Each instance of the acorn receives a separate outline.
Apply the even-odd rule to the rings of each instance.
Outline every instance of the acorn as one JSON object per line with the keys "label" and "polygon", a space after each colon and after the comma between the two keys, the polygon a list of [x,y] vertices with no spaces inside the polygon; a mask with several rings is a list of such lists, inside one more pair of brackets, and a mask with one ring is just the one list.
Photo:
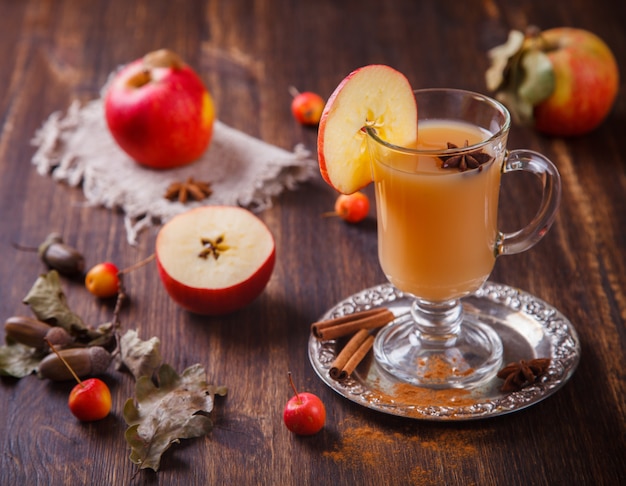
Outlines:
{"label": "acorn", "polygon": [[48,332],[53,327],[48,324],[31,317],[21,316],[15,316],[8,318],[5,322],[5,334],[7,338],[30,347],[39,348],[43,348],[47,345],[44,340]]}
{"label": "acorn", "polygon": [[38,373],[40,377],[49,379],[55,381],[63,381],[75,379],[68,367],[63,362],[59,355],[68,363],[69,367],[75,372],[78,377],[92,376],[104,373],[112,360],[112,355],[105,349],[99,346],[90,346],[92,347],[63,349],[58,351],[59,354],[52,353],[46,356],[39,364]]}
{"label": "acorn", "polygon": [[6,338],[33,348],[43,349],[47,346],[45,341],[47,340],[55,345],[61,346],[65,346],[74,342],[74,338],[63,328],[56,326],[51,326],[32,317],[22,316],[12,316],[5,321],[5,332]]}
{"label": "acorn", "polygon": [[82,275],[85,269],[85,261],[82,254],[72,247],[64,243],[60,234],[56,233],[52,233],[47,236],[45,240],[38,248],[38,253],[43,262],[49,267],[56,270],[60,273],[67,276],[73,276]]}

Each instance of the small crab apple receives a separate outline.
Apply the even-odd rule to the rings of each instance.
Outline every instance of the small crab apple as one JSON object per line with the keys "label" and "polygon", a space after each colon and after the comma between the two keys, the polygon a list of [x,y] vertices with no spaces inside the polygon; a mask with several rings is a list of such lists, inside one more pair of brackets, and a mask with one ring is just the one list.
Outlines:
{"label": "small crab apple", "polygon": [[318,125],[325,105],[324,99],[318,94],[309,91],[300,93],[294,88],[290,88],[293,98],[291,105],[291,110],[294,117],[298,122],[304,125],[310,125],[314,126]]}
{"label": "small crab apple", "polygon": [[81,380],[76,373],[51,342],[46,339],[45,341],[67,368],[77,382],[77,384],[71,391],[68,398],[68,405],[72,414],[81,421],[95,421],[105,418],[110,412],[112,404],[110,389],[103,381],[96,378],[90,378],[85,380]]}
{"label": "small crab apple", "polygon": [[357,223],[363,220],[368,215],[370,206],[369,198],[362,192],[358,191],[349,195],[343,194],[339,195],[335,203],[335,213],[341,218],[347,222],[352,223]]}
{"label": "small crab apple", "polygon": [[81,421],[93,421],[105,418],[110,413],[112,402],[110,390],[104,382],[96,378],[90,378],[81,381],[74,387],[70,393],[68,400],[68,405],[72,414]]}
{"label": "small crab apple", "polygon": [[119,278],[119,270],[112,262],[104,262],[94,265],[87,273],[85,279],[85,285],[89,292],[97,297],[104,298],[114,297],[118,292],[120,283]]}
{"label": "small crab apple", "polygon": [[289,380],[295,394],[287,403],[283,412],[283,419],[285,424],[290,431],[298,435],[312,435],[317,433],[323,428],[326,417],[326,410],[321,400],[316,395],[306,392],[298,393],[294,384],[290,372],[289,375]]}

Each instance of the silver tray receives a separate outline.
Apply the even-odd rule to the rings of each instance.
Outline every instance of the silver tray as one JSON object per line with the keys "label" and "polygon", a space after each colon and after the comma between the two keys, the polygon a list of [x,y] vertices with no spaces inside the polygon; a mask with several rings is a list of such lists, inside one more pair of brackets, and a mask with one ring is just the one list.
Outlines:
{"label": "silver tray", "polygon": [[[573,373],[580,359],[580,343],[574,327],[559,311],[545,302],[521,290],[497,283],[487,282],[477,293],[462,300],[466,313],[480,314],[481,321],[492,326],[502,338],[504,352],[503,363],[540,358],[551,358],[548,372],[537,382],[518,391],[507,393],[501,392],[502,380],[495,377],[472,391],[456,390],[429,390],[401,382],[379,367],[370,352],[353,373],[345,381],[337,381],[330,377],[329,372],[332,363],[344,342],[337,340],[320,341],[311,335],[308,346],[309,359],[318,376],[331,388],[344,397],[367,408],[393,415],[435,421],[478,419],[497,416],[524,409],[548,397],[564,385]],[[338,317],[377,307],[387,307],[399,318],[409,311],[409,299],[390,284],[383,284],[359,292],[340,302],[325,313],[320,320]]]}

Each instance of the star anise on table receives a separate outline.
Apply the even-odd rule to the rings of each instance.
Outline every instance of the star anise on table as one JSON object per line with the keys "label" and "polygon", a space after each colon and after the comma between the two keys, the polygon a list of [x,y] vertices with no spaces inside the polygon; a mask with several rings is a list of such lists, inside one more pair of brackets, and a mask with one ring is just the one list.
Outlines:
{"label": "star anise on table", "polygon": [[204,182],[196,181],[193,177],[189,177],[185,182],[174,182],[169,185],[165,193],[164,197],[171,201],[177,201],[184,204],[191,200],[199,201],[208,197],[213,193],[209,182]]}
{"label": "star anise on table", "polygon": [[[442,165],[440,166],[444,169],[457,169],[461,172],[471,169],[477,169],[482,170],[482,165],[490,161],[494,157],[480,150],[473,151],[451,156],[441,156]],[[447,149],[455,149],[460,148],[453,143],[447,142]],[[468,147],[468,142],[466,139],[464,147]]]}
{"label": "star anise on table", "polygon": [[506,392],[518,391],[524,387],[535,383],[537,379],[546,373],[549,367],[551,360],[548,358],[538,358],[527,361],[522,359],[518,362],[509,363],[497,373],[497,377],[504,380],[501,391]]}

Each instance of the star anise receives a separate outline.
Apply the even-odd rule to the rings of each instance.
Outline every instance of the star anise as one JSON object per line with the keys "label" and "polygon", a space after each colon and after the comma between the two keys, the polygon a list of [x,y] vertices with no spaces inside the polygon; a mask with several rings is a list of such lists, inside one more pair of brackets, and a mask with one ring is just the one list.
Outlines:
{"label": "star anise", "polygon": [[212,190],[210,187],[210,183],[197,181],[193,177],[189,177],[185,182],[175,182],[169,185],[165,193],[164,197],[171,201],[177,201],[184,204],[191,200],[199,201],[208,197],[212,194]]}
{"label": "star anise", "polygon": [[546,373],[549,367],[551,359],[547,358],[539,358],[527,361],[523,360],[516,362],[510,363],[497,373],[497,377],[503,379],[504,383],[501,388],[501,391],[506,392],[518,391],[524,387],[535,383],[537,379]]}
{"label": "star anise", "polygon": [[[480,150],[473,151],[451,156],[441,156],[442,165],[440,166],[444,169],[457,169],[461,172],[471,169],[475,169],[482,170],[482,165],[490,161],[494,157]],[[447,142],[447,149],[455,149],[460,148],[453,143]],[[468,147],[468,142],[466,139],[464,147]]]}

